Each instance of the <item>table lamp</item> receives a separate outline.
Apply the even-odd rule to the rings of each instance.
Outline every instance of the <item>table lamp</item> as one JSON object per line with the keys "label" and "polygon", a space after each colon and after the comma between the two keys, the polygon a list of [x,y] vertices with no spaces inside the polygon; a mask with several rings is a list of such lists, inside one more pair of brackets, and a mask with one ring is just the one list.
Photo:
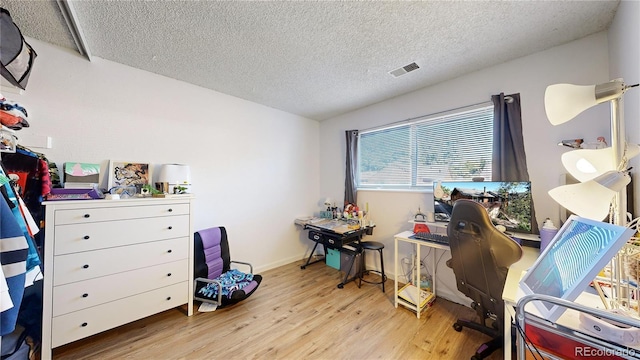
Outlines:
{"label": "table lamp", "polygon": [[158,179],[159,182],[168,184],[168,193],[176,194],[185,193],[189,193],[191,184],[190,169],[189,165],[179,164],[163,164]]}

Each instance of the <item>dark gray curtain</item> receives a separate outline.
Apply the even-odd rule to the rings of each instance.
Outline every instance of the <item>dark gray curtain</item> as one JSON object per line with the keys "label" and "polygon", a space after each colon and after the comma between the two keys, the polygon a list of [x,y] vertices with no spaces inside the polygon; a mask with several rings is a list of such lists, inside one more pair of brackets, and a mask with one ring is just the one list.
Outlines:
{"label": "dark gray curtain", "polygon": [[346,160],[345,183],[344,203],[358,204],[357,203],[356,174],[358,143],[358,130],[348,130],[345,132],[346,136]]}
{"label": "dark gray curtain", "polygon": [[[520,98],[520,94],[513,94],[505,96],[504,93],[492,96],[492,101],[494,105],[494,131],[492,167],[492,181],[529,181],[522,129]],[[532,207],[531,211],[532,219],[532,232],[538,234],[538,226],[532,201]]]}

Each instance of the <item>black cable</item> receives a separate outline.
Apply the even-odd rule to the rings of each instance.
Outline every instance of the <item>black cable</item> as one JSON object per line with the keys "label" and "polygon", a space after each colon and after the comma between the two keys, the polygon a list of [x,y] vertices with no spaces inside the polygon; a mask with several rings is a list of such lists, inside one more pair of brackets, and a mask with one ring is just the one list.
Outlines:
{"label": "black cable", "polygon": [[[525,331],[520,326],[519,322],[516,320],[515,326],[519,334],[525,339],[524,343],[526,347],[533,356],[535,360],[539,359],[536,357],[536,352],[540,357],[540,359],[544,360],[543,356],[534,344],[532,340],[527,336]],[[535,349],[535,354],[534,352]]]}

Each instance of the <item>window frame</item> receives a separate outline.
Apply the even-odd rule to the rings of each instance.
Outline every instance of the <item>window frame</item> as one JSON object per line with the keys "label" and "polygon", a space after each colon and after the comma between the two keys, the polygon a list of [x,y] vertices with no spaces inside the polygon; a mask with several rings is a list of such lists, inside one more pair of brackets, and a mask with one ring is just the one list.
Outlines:
{"label": "window frame", "polygon": [[[488,102],[443,112],[414,118],[378,127],[360,131],[358,135],[358,149],[356,179],[356,186],[358,190],[408,191],[424,192],[433,190],[433,183],[436,181],[471,181],[476,176],[470,176],[465,179],[444,177],[431,179],[418,184],[418,170],[420,166],[418,160],[419,155],[417,135],[420,127],[436,126],[440,124],[445,123],[463,120],[480,119],[479,121],[487,121],[490,127],[486,132],[491,134],[490,151],[483,153],[489,155],[488,165],[488,169],[483,176],[485,181],[491,181],[491,173],[493,150],[493,142],[494,112],[492,103]],[[362,147],[362,136],[368,134],[391,130],[401,128],[409,128],[409,148],[410,184],[406,185],[392,184],[388,185],[384,184],[361,184]],[[475,117],[468,116],[475,113]]]}

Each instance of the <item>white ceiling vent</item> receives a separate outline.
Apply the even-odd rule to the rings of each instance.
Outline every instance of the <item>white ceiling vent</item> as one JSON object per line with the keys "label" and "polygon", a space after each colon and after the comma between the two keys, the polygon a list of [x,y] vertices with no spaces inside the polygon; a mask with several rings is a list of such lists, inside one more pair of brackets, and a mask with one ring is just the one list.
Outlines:
{"label": "white ceiling vent", "polygon": [[402,67],[389,72],[389,73],[395,77],[398,77],[412,71],[416,70],[420,68],[414,61],[413,63],[406,65]]}

